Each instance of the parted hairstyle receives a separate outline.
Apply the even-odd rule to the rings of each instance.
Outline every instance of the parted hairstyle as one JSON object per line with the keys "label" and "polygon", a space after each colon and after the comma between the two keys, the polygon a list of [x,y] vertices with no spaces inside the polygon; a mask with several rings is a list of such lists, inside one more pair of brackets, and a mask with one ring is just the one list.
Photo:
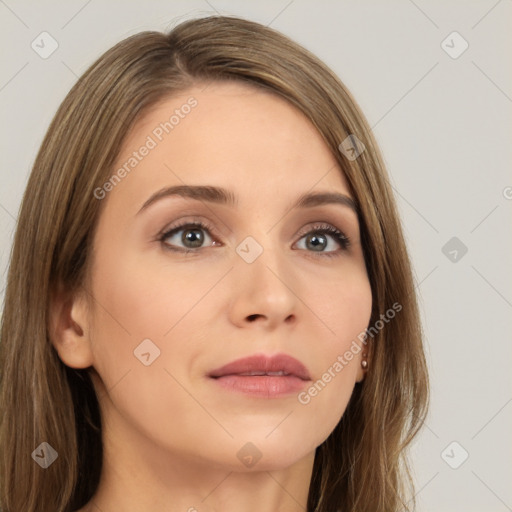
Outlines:
{"label": "parted hairstyle", "polygon": [[[356,203],[364,257],[372,292],[371,327],[394,305],[401,304],[401,310],[369,339],[367,349],[370,366],[364,381],[356,385],[346,410],[330,436],[316,450],[306,512],[389,512],[414,509],[413,484],[406,449],[423,424],[428,404],[428,378],[418,304],[412,271],[395,202],[382,156],[365,118],[355,100],[337,76],[314,55],[279,32],[251,21],[229,16],[214,16],[184,21],[166,33],[146,31],[130,36],[107,51],[79,78],[58,109],[45,136],[33,166],[20,209],[8,274],[0,336],[0,508],[2,512],[73,512],[89,501],[98,486],[102,464],[101,414],[88,369],[73,369],[63,364],[51,342],[49,326],[50,303],[58,286],[72,293],[87,283],[93,238],[103,202],[93,194],[114,173],[113,165],[129,130],[154,105],[197,84],[233,80],[260,87],[287,100],[313,123],[342,169]],[[47,469],[42,469],[30,455],[45,440],[60,454]],[[355,159],[341,152],[338,145],[353,135],[363,143],[366,149]]]}

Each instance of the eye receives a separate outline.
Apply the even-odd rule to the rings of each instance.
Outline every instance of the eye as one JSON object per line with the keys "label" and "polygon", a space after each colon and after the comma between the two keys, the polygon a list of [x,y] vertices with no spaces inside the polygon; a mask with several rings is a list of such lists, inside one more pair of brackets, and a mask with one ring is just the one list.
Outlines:
{"label": "eye", "polygon": [[[298,243],[300,249],[304,249],[312,252],[316,252],[323,256],[331,257],[340,254],[341,251],[346,251],[350,245],[350,240],[345,234],[333,226],[326,224],[322,224],[320,225],[316,225],[305,234],[301,238]],[[303,241],[303,245],[299,243]]]}
{"label": "eye", "polygon": [[[202,222],[186,222],[179,225],[174,226],[162,234],[159,239],[168,249],[181,252],[192,252],[196,249],[202,248],[205,241],[210,245],[221,245],[210,236],[210,227],[206,224]],[[181,247],[177,246],[181,243]]]}
{"label": "eye", "polygon": [[[213,230],[208,224],[200,221],[194,222],[184,222],[167,230],[159,236],[159,240],[167,249],[178,252],[193,253],[208,246],[215,246],[222,245],[210,235]],[[299,249],[317,253],[322,256],[332,257],[339,255],[342,251],[346,251],[350,245],[350,240],[345,234],[333,226],[328,224],[318,224],[304,234],[297,243]]]}

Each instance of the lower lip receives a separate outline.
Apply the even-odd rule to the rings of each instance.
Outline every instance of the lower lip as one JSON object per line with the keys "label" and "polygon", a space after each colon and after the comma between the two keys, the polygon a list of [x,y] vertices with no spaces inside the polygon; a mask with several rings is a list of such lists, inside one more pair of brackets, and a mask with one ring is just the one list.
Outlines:
{"label": "lower lip", "polygon": [[269,398],[279,397],[295,393],[303,389],[307,382],[295,376],[253,376],[227,375],[222,377],[213,378],[219,385],[228,390],[242,393],[254,396]]}

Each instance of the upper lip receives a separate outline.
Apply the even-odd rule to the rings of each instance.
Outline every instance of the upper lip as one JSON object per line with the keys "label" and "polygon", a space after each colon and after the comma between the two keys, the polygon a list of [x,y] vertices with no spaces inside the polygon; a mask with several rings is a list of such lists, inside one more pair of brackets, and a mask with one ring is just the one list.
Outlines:
{"label": "upper lip", "polygon": [[235,360],[225,365],[210,372],[209,377],[216,378],[228,375],[239,375],[253,372],[256,375],[266,375],[270,373],[282,372],[282,374],[295,376],[303,380],[310,380],[310,376],[306,367],[298,360],[286,354],[278,354],[271,356],[267,356],[263,354],[258,354]]}

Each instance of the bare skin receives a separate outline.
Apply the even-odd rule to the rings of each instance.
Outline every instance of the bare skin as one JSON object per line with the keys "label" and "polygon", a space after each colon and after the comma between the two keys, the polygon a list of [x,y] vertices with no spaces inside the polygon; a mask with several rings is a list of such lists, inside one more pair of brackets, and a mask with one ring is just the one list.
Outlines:
{"label": "bare skin", "polygon": [[[345,178],[318,132],[304,116],[282,99],[239,83],[195,87],[158,104],[128,134],[115,168],[121,167],[152,136],[158,143],[106,196],[94,241],[90,288],[52,306],[53,342],[63,362],[73,368],[90,368],[102,411],[104,456],[100,485],[92,500],[78,512],[126,512],[157,511],[208,512],[305,511],[316,448],[330,435],[344,412],[355,385],[364,378],[360,352],[307,404],[299,403],[297,391],[283,396],[255,396],[221,387],[207,373],[236,359],[256,354],[287,353],[305,364],[312,380],[303,383],[305,391],[321,377],[369,324],[372,298],[362,252],[357,214],[346,205],[333,203],[290,209],[300,195],[313,192],[334,192],[351,197]],[[153,193],[172,185],[202,185],[230,189],[238,203],[231,205],[169,195],[140,210]],[[198,102],[160,142],[153,134],[153,130],[193,96]],[[236,249],[250,235],[264,251],[249,264]],[[160,234],[183,222],[206,222],[210,229],[187,227],[161,240]],[[346,249],[333,234],[321,231],[327,225],[338,229],[351,240]],[[134,353],[143,340],[151,340],[144,351],[153,362],[146,366]],[[244,447],[258,460],[253,466],[243,462],[239,452]],[[201,247],[184,245],[199,236]]]}

